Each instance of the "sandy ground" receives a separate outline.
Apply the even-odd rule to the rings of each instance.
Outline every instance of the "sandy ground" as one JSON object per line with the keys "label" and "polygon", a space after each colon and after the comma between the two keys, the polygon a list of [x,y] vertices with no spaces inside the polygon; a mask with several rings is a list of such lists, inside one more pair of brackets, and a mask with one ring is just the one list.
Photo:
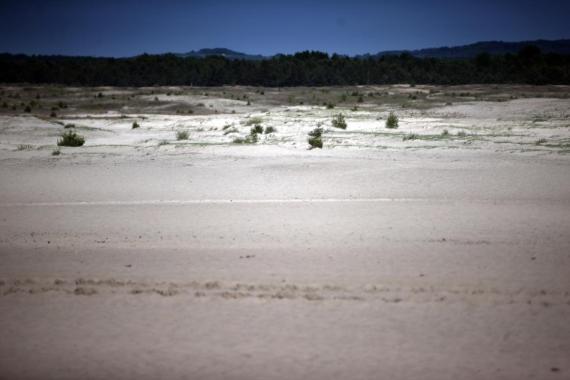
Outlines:
{"label": "sandy ground", "polygon": [[[53,118],[42,114],[52,106],[28,113],[7,107],[0,117],[0,379],[381,379],[570,379],[570,102],[567,88],[494,87],[434,88],[394,86],[378,88],[306,89],[190,89],[81,89],[4,87],[0,95],[9,101],[26,98],[70,103]],[[308,101],[324,94],[335,99],[354,92],[382,94],[354,104],[339,105],[333,110]],[[278,130],[250,146],[231,142],[248,134],[252,117]],[[60,155],[52,156],[56,140],[69,124],[87,139],[84,147],[59,147]],[[320,125],[324,128],[324,149],[307,150],[307,132]],[[340,111],[347,116],[348,130],[333,129],[329,120]],[[384,129],[384,119],[392,109],[401,117],[399,129]],[[179,130],[189,131],[189,140],[175,140]],[[194,106],[194,114],[181,114],[179,107]],[[100,91],[106,104],[91,104]],[[303,104],[291,104],[291,98],[304,99]],[[134,102],[125,109],[124,98]]]}

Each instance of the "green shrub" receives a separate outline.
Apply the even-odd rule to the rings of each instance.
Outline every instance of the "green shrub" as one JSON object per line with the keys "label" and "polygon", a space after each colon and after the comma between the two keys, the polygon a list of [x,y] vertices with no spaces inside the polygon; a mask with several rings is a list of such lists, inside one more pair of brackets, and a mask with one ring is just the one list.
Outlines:
{"label": "green shrub", "polygon": [[457,134],[458,137],[466,137],[466,132],[464,131],[459,131]]}
{"label": "green shrub", "polygon": [[330,102],[326,104],[326,108],[329,109],[334,109],[335,107],[336,106],[332,103]]}
{"label": "green shrub", "polygon": [[61,151],[58,149],[56,149],[52,151],[51,155],[53,156],[57,156],[61,154]]}
{"label": "green shrub", "polygon": [[545,143],[548,141],[544,138],[541,138],[535,142],[535,145],[540,145]]}
{"label": "green shrub", "polygon": [[75,128],[75,124],[68,123],[70,124],[65,124],[64,127],[66,129]]}
{"label": "green shrub", "polygon": [[307,140],[311,148],[310,149],[318,148],[322,150],[323,144],[321,136],[316,136],[314,137],[309,137],[308,140]]}
{"label": "green shrub", "polygon": [[132,129],[136,129],[141,127],[140,126],[136,120],[134,123],[133,121],[132,128]]}
{"label": "green shrub", "polygon": [[277,129],[271,126],[269,126],[265,128],[264,132],[265,134],[276,133],[277,131]]}
{"label": "green shrub", "polygon": [[260,125],[256,125],[250,129],[250,134],[262,134],[263,132],[263,127]]}
{"label": "green shrub", "polygon": [[54,118],[57,117],[57,113],[54,111],[53,110],[50,114],[50,117]]}
{"label": "green shrub", "polygon": [[446,129],[444,129],[441,134],[442,137],[448,137],[449,135],[449,131]]}
{"label": "green shrub", "polygon": [[62,134],[60,139],[57,141],[57,145],[60,146],[78,147],[84,145],[85,141],[84,137],[79,135],[75,132],[70,130]]}
{"label": "green shrub", "polygon": [[399,124],[399,120],[397,116],[392,112],[391,111],[385,123],[386,128],[393,129],[394,129],[398,128]]}
{"label": "green shrub", "polygon": [[29,105],[25,107],[24,112],[29,113],[31,113],[32,110],[30,106]]}
{"label": "green shrub", "polygon": [[184,130],[181,130],[176,132],[176,139],[179,140],[188,140],[189,136],[189,132]]}
{"label": "green shrub", "polygon": [[321,137],[323,132],[323,128],[319,127],[317,127],[307,134],[311,137]]}
{"label": "green shrub", "polygon": [[335,116],[332,121],[332,126],[336,128],[345,129],[347,128],[347,125],[344,117],[342,113]]}

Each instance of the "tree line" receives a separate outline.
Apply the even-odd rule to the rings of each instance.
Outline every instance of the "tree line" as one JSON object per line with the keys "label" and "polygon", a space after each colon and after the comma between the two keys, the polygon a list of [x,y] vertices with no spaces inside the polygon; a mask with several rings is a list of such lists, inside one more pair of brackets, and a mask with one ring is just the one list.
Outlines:
{"label": "tree line", "polygon": [[183,57],[172,54],[156,55],[142,55],[130,58],[111,58],[56,56],[36,56],[0,54],[0,83],[58,84],[84,86],[147,86],[162,85],[209,86],[232,85],[271,86],[309,86],[391,84],[401,83],[454,85],[461,84],[498,84],[509,83],[532,84],[570,84],[570,55],[544,54],[535,46],[527,46],[517,54],[491,55],[484,53],[469,59],[418,58],[406,53],[363,59],[319,52],[307,51],[289,55],[278,55],[266,60],[230,60],[218,55],[203,58]]}

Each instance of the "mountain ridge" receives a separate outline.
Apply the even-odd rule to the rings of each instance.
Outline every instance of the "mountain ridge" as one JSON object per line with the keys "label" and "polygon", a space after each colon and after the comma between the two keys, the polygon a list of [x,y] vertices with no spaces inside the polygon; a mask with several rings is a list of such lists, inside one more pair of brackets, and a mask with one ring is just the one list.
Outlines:
{"label": "mountain ridge", "polygon": [[[409,50],[387,50],[376,53],[370,54],[355,55],[354,57],[363,59],[370,58],[378,58],[384,56],[407,54],[420,58],[446,58],[451,59],[472,58],[483,53],[487,53],[491,55],[512,54],[517,54],[524,46],[531,45],[537,46],[543,53],[554,53],[564,55],[570,55],[570,39],[547,40],[541,39],[536,40],[530,40],[510,42],[504,41],[481,41],[465,45],[435,47]],[[176,56],[202,58],[210,56],[222,56],[228,59],[262,60],[269,59],[282,54],[269,55],[251,54],[240,52],[226,48],[204,48],[199,50],[193,50],[186,53],[175,53]]]}

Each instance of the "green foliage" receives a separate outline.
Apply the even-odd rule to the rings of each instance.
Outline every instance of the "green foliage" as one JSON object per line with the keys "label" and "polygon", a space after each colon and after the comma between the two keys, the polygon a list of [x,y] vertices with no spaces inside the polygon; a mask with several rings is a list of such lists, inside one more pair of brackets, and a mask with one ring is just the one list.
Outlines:
{"label": "green foliage", "polygon": [[58,149],[56,149],[52,151],[51,154],[53,156],[57,156],[61,154],[61,151]]}
{"label": "green foliage", "polygon": [[185,130],[181,130],[176,132],[176,139],[180,141],[181,140],[188,140],[189,136],[189,132]]}
{"label": "green foliage", "polygon": [[85,143],[85,139],[83,136],[79,135],[74,131],[68,130],[70,131],[64,132],[61,136],[61,138],[57,141],[57,145],[60,146],[77,147],[81,146]]}
{"label": "green foliage", "polygon": [[140,126],[136,120],[134,123],[133,121],[132,128],[132,129],[136,129],[140,127]]}
{"label": "green foliage", "polygon": [[263,127],[260,125],[256,125],[250,129],[250,134],[254,135],[255,134],[262,134],[263,132]]}
{"label": "green foliage", "polygon": [[[196,86],[244,85],[265,86],[329,86],[350,84],[361,85],[408,83],[427,84],[517,83],[536,84],[570,84],[570,55],[544,54],[537,48],[526,48],[519,54],[493,55],[478,56],[472,59],[453,59],[419,58],[406,54],[363,59],[308,51],[290,55],[280,55],[263,61],[233,60],[218,56],[199,58],[168,55],[142,55],[132,58],[113,59],[93,57],[26,56],[9,54],[0,54],[0,83],[52,83],[89,86],[145,86],[162,85],[177,86],[191,83]],[[95,97],[103,99],[103,92]]]}
{"label": "green foliage", "polygon": [[394,129],[398,128],[399,124],[399,120],[397,116],[392,112],[390,112],[385,124],[386,128],[393,129]]}
{"label": "green foliage", "polygon": [[416,134],[412,133],[405,135],[402,140],[405,141],[418,139],[420,137]]}
{"label": "green foliage", "polygon": [[316,137],[309,137],[308,140],[307,140],[311,148],[309,149],[312,149],[317,148],[322,149],[323,146],[322,137],[320,136]]}
{"label": "green foliage", "polygon": [[449,135],[449,131],[446,129],[444,129],[441,134],[442,137],[448,137]]}
{"label": "green foliage", "polygon": [[265,128],[264,133],[267,134],[276,133],[277,131],[277,129],[271,126],[269,126]]}
{"label": "green foliage", "polygon": [[333,103],[329,102],[330,103],[326,103],[326,108],[329,109],[334,109],[335,107],[335,105]]}
{"label": "green foliage", "polygon": [[542,138],[538,139],[535,143],[535,145],[541,145],[546,143],[548,141],[544,138]]}
{"label": "green foliage", "polygon": [[323,133],[323,128],[319,127],[317,127],[307,134],[311,137],[321,137]]}
{"label": "green foliage", "polygon": [[347,128],[347,124],[344,117],[342,113],[335,116],[332,121],[332,126],[336,128],[342,129],[346,129]]}

